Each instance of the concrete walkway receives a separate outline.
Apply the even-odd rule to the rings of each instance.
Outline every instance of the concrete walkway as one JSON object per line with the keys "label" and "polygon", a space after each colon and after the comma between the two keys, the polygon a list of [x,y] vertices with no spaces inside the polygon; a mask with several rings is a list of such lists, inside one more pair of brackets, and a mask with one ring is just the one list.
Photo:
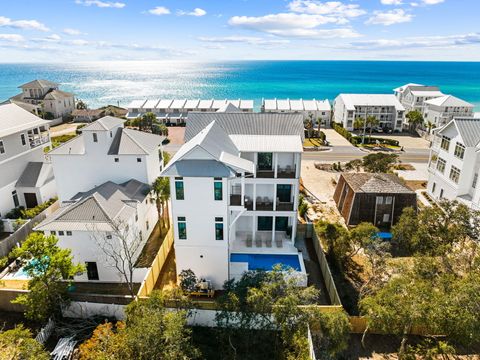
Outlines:
{"label": "concrete walkway", "polygon": [[353,145],[347,140],[333,129],[320,129],[325,133],[327,141],[333,146],[346,146],[353,147]]}

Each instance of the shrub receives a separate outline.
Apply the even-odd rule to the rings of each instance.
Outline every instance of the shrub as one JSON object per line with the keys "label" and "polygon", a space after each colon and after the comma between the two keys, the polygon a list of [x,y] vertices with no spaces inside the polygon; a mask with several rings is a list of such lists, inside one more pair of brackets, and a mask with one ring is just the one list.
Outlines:
{"label": "shrub", "polygon": [[30,209],[22,209],[21,212],[21,218],[26,219],[32,219],[46,209],[52,204],[56,201],[56,198],[52,198],[46,202],[35,207]]}
{"label": "shrub", "polygon": [[308,204],[305,200],[303,195],[300,195],[299,200],[298,210],[300,217],[304,218],[306,213],[308,209]]}
{"label": "shrub", "polygon": [[5,216],[5,218],[10,219],[16,219],[21,218],[22,214],[22,210],[24,210],[24,208],[23,206],[19,206],[9,211]]}

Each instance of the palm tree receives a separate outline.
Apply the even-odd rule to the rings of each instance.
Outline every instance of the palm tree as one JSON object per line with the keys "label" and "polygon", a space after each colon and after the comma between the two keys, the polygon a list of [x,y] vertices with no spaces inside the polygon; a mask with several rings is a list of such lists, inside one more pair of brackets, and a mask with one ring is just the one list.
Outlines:
{"label": "palm tree", "polygon": [[360,117],[357,117],[354,121],[353,126],[355,130],[356,130],[360,129],[364,127],[364,122],[365,122],[364,118]]}
{"label": "palm tree", "polygon": [[426,126],[428,130],[428,134],[430,135],[431,134],[431,130],[433,129],[435,125],[431,121],[427,121],[425,124],[425,126]]}
{"label": "palm tree", "polygon": [[423,116],[420,111],[416,110],[414,110],[409,112],[405,115],[408,120],[409,125],[410,129],[411,132],[415,130],[421,123],[422,125],[424,121]]}
{"label": "palm tree", "polygon": [[155,195],[156,199],[157,209],[161,228],[166,229],[170,228],[169,220],[168,201],[170,197],[170,182],[168,177],[158,177],[152,185],[152,189]]}
{"label": "palm tree", "polygon": [[368,116],[366,120],[367,127],[368,125],[370,129],[369,134],[369,139],[371,139],[372,132],[373,128],[374,127],[380,124],[380,122],[378,118],[374,116]]}
{"label": "palm tree", "polygon": [[310,139],[312,137],[313,127],[313,115],[311,112],[306,119],[304,121],[304,125],[307,130],[307,137]]}

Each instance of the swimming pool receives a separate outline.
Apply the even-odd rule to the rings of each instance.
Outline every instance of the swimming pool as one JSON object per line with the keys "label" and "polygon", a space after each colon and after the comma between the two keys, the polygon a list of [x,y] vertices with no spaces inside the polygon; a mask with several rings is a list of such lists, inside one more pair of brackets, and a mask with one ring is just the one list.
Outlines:
{"label": "swimming pool", "polygon": [[298,255],[272,254],[244,254],[232,253],[230,256],[230,262],[239,262],[248,263],[248,270],[271,270],[277,264],[281,264],[284,266],[289,267],[297,271],[302,271]]}

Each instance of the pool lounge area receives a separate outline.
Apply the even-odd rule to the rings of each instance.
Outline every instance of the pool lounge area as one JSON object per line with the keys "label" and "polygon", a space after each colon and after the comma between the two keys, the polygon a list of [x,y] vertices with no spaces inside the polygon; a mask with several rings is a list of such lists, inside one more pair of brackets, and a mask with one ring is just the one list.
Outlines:
{"label": "pool lounge area", "polygon": [[307,276],[303,260],[302,253],[298,252],[297,254],[282,254],[238,253],[230,253],[230,278],[240,278],[245,271],[262,270],[267,271],[272,270],[274,266],[279,264],[286,269],[290,268],[294,270],[299,279],[298,280],[299,286],[307,286]]}

